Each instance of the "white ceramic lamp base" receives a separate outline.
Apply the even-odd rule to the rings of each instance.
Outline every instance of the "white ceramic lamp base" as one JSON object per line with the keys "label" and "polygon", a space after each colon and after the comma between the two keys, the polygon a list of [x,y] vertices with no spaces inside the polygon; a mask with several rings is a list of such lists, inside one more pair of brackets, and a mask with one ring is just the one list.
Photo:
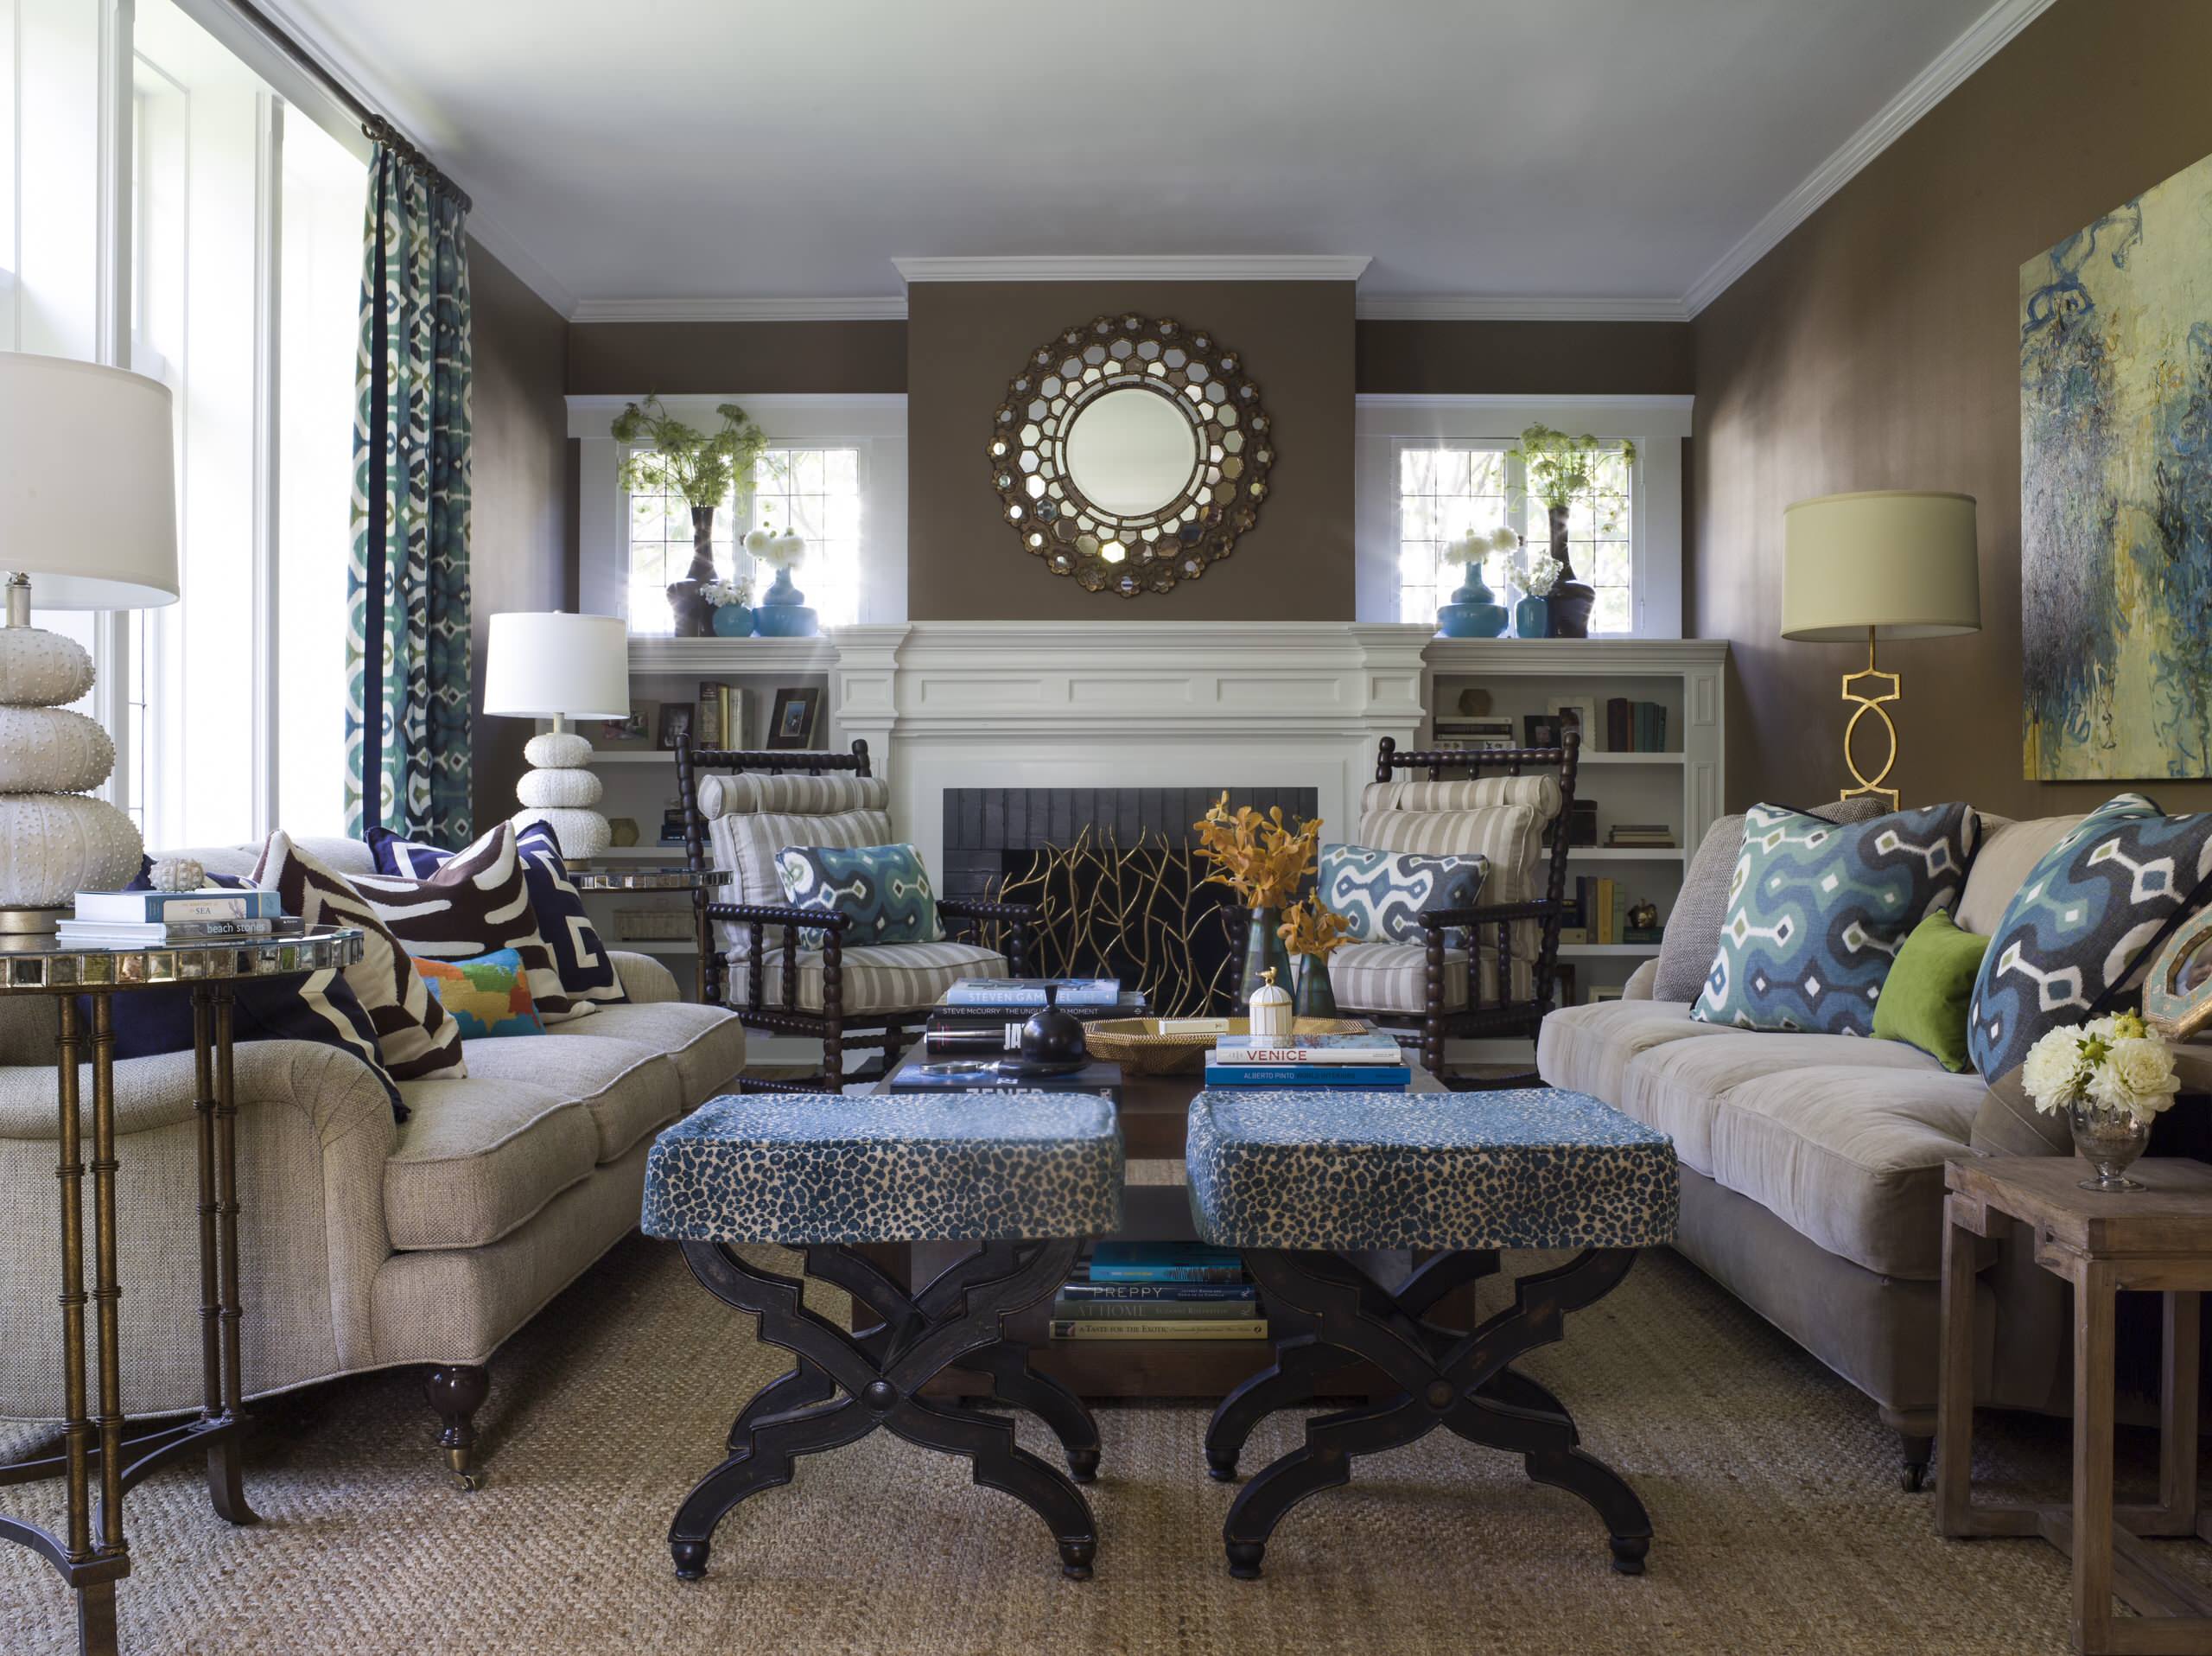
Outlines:
{"label": "white ceramic lamp base", "polygon": [[594,808],[604,793],[601,779],[588,767],[594,749],[582,736],[558,729],[536,736],[525,745],[524,755],[533,767],[518,780],[517,793],[523,808],[512,819],[518,828],[532,820],[543,820],[552,828],[564,861],[584,861],[604,853],[611,845],[611,830],[607,818]]}
{"label": "white ceramic lamp base", "polygon": [[113,742],[96,723],[62,707],[89,691],[94,677],[92,659],[74,640],[26,625],[0,626],[0,934],[47,932],[67,912],[77,891],[118,889],[137,872],[143,844],[140,831],[125,813],[89,793],[105,782],[113,764]]}

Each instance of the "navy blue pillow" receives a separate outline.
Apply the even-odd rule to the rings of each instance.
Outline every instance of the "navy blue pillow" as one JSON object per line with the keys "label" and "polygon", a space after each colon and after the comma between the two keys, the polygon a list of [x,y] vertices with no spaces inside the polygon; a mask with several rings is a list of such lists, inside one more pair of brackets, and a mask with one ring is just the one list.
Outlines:
{"label": "navy blue pillow", "polygon": [[[358,997],[340,971],[322,971],[300,978],[263,982],[247,978],[236,983],[233,1004],[233,1041],[294,1040],[334,1047],[361,1060],[385,1088],[398,1122],[410,1117],[396,1085],[379,1061],[372,1026]],[[192,1050],[194,1044],[192,990],[188,986],[120,995],[112,1000],[116,1058],[124,1059]],[[143,859],[140,872],[124,889],[150,890],[150,859]],[[230,889],[251,889],[250,880],[211,874],[207,883]],[[89,1020],[89,1000],[80,1000],[80,1013]]]}
{"label": "navy blue pillow", "polygon": [[[570,999],[607,1005],[629,1001],[610,955],[589,919],[580,891],[570,882],[551,826],[537,818],[517,829],[516,844],[531,906],[537,916],[539,933],[550,949],[562,989]],[[407,840],[379,825],[371,825],[365,837],[379,874],[419,879],[429,877],[457,853]]]}

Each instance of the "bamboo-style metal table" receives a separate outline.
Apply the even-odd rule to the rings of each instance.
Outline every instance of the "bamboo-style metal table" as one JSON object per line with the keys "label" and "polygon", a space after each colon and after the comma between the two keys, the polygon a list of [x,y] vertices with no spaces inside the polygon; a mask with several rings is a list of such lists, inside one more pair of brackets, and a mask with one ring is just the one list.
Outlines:
{"label": "bamboo-style metal table", "polygon": [[[60,946],[51,936],[12,936],[0,941],[0,994],[52,995],[60,1003],[57,1060],[58,1162],[64,1414],[61,1451],[0,1467],[0,1485],[60,1475],[66,1482],[63,1533],[0,1514],[0,1537],[44,1556],[76,1595],[80,1653],[107,1656],[117,1651],[115,1585],[130,1569],[122,1513],[124,1493],[156,1469],[193,1453],[205,1453],[209,1497],[217,1515],[237,1525],[256,1521],[243,1491],[238,1161],[232,1049],[233,984],[341,969],[361,959],[364,938],[358,929],[318,928],[299,937],[264,941],[232,939],[144,949]],[[197,1417],[134,1429],[123,1414],[118,1324],[113,1000],[118,994],[182,988],[192,993],[199,1146],[199,1224],[204,1391]],[[85,1285],[85,1132],[79,1066],[90,1059],[93,1276],[89,1293]],[[94,1331],[96,1398],[89,1394],[85,1339],[88,1302]]]}
{"label": "bamboo-style metal table", "polygon": [[[1936,1485],[1938,1529],[1947,1537],[2039,1536],[2070,1557],[2073,1591],[2072,1644],[2086,1656],[2111,1653],[2212,1653],[2212,1593],[2175,1573],[2140,1544],[2143,1538],[2212,1537],[2212,1515],[2201,1507],[2198,1481],[2200,1294],[2212,1288],[2212,1164],[2177,1157],[2139,1160],[2128,1171],[2148,1188],[2110,1194],[2079,1188],[2086,1165],[2074,1156],[1964,1158],[1948,1164]],[[2070,1503],[1978,1504],[1971,1491],[1976,1239],[1999,1236],[2013,1223],[2029,1228],[2037,1265],[2074,1285],[2073,1494]],[[2151,1504],[2114,1505],[2115,1296],[2125,1290],[2160,1292],[2164,1311],[2158,1495]],[[2113,1614],[2115,1593],[2139,1613],[2131,1619]]]}

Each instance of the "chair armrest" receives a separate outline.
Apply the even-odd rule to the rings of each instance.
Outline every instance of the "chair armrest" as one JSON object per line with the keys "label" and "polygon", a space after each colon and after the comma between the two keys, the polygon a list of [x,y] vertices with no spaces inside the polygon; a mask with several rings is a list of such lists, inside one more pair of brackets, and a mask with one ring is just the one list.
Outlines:
{"label": "chair armrest", "polygon": [[709,902],[704,910],[709,920],[748,921],[822,931],[839,938],[852,923],[849,916],[830,911],[803,910],[791,906]]}
{"label": "chair armrest", "polygon": [[629,1001],[635,1003],[655,1003],[677,1001],[681,998],[673,974],[655,958],[632,952],[609,950],[608,957],[614,967],[620,986]]}
{"label": "chair armrest", "polygon": [[1002,921],[1015,924],[1035,925],[1042,920],[1042,908],[1032,904],[973,899],[939,899],[937,905],[941,914],[983,921]]}
{"label": "chair armrest", "polygon": [[1526,901],[1421,912],[1415,916],[1425,930],[1432,932],[1527,919],[1541,920],[1557,911],[1560,906],[1545,898]]}

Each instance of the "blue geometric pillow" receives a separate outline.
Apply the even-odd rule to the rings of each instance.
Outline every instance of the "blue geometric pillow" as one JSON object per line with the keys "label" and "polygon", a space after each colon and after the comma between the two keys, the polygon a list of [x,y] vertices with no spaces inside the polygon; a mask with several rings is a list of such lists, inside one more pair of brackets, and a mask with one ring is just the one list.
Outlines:
{"label": "blue geometric pillow", "polygon": [[[624,1003],[629,1001],[610,955],[591,922],[581,894],[569,880],[552,828],[542,819],[534,819],[517,831],[516,849],[540,935],[550,951],[562,989],[569,999],[601,1004]],[[405,840],[379,825],[372,825],[365,835],[380,874],[421,879],[431,876],[456,853]]]}
{"label": "blue geometric pillow", "polygon": [[1969,806],[1955,802],[1840,825],[1784,807],[1758,805],[1748,812],[1718,952],[1691,1016],[1758,1030],[1871,1035],[1874,1003],[1903,939],[1932,908],[1955,908],[1980,837],[1980,818]]}
{"label": "blue geometric pillow", "polygon": [[2081,1022],[2111,1010],[2137,970],[2150,960],[2171,928],[2212,895],[2212,813],[2167,818],[2142,794],[2126,793],[2090,812],[2037,863],[2004,914],[1977,978],[1969,1012],[1968,1053],[1981,1076],[1993,1081],[2018,1067],[2035,1041],[2054,1026]]}
{"label": "blue geometric pillow", "polygon": [[[917,850],[903,844],[873,847],[784,847],[777,854],[778,871],[787,902],[797,908],[842,914],[852,922],[843,933],[846,944],[865,946],[937,942],[944,938],[932,889]],[[802,930],[802,947],[821,948],[823,933],[808,927]]]}
{"label": "blue geometric pillow", "polygon": [[1478,854],[1420,854],[1388,851],[1355,845],[1327,844],[1319,851],[1317,889],[1323,906],[1349,920],[1351,938],[1363,941],[1421,942],[1425,934],[1418,917],[1421,913],[1476,907],[1490,870],[1489,858]]}

